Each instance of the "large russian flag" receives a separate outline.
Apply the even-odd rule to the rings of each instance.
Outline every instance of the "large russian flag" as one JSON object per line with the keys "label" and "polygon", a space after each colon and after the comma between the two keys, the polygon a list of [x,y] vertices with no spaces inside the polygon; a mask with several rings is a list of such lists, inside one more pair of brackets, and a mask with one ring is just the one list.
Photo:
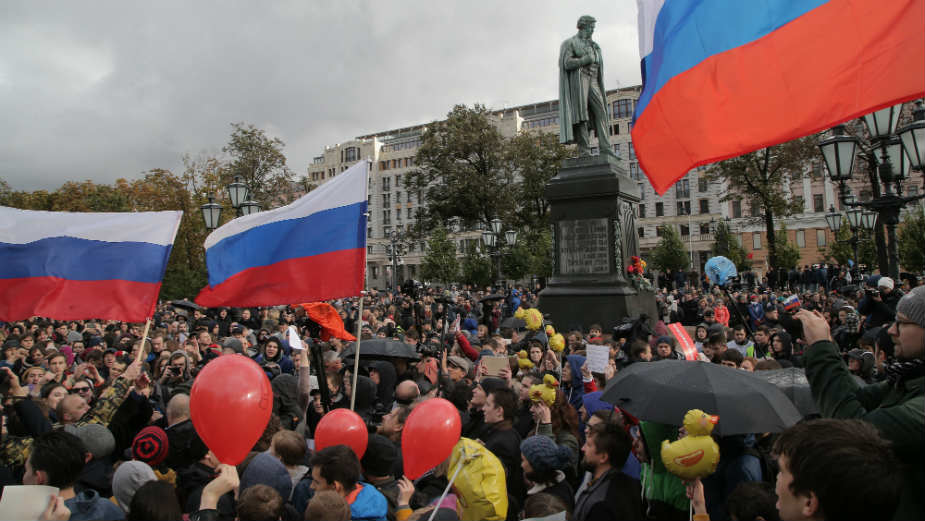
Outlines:
{"label": "large russian flag", "polygon": [[139,322],[152,317],[172,246],[182,215],[180,211],[123,213],[79,213],[34,211],[0,207],[0,320],[9,321],[39,316],[63,320],[88,319],[92,318]]}
{"label": "large russian flag", "polygon": [[209,307],[224,306],[266,306],[332,299],[360,295],[364,285],[366,249],[368,161],[361,161],[336,177],[287,206],[234,219],[212,232],[205,241],[209,285],[195,298],[198,304]]}
{"label": "large russian flag", "polygon": [[662,194],[692,168],[818,132],[839,123],[888,106],[920,97],[925,93],[925,0],[637,0],[639,11],[639,42],[642,61],[643,91],[637,104],[632,135],[637,157],[656,191]]}

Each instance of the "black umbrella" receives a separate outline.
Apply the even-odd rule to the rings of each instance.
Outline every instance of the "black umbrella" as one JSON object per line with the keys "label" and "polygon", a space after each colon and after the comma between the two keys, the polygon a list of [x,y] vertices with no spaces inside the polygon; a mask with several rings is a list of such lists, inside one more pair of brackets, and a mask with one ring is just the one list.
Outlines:
{"label": "black umbrella", "polygon": [[[420,358],[414,347],[398,340],[377,338],[375,339],[363,340],[360,345],[360,358],[402,358],[416,360]],[[353,358],[355,351],[355,343],[350,343],[339,356],[344,359]]]}
{"label": "black umbrella", "polygon": [[526,328],[526,322],[522,319],[517,318],[513,317],[508,317],[501,322],[500,326],[501,328],[522,329]]}
{"label": "black umbrella", "polygon": [[818,408],[812,394],[811,389],[803,368],[792,367],[782,369],[759,371],[755,371],[754,375],[759,377],[773,384],[779,389],[793,402],[797,409],[804,417],[814,414],[819,414]]}
{"label": "black umbrella", "polygon": [[171,306],[180,308],[192,311],[193,310],[202,310],[207,309],[187,299],[179,300],[171,301],[170,304]]}
{"label": "black umbrella", "polygon": [[500,294],[491,294],[493,295],[489,295],[482,297],[479,301],[479,303],[486,303],[494,301],[503,300],[505,299],[505,296]]}
{"label": "black umbrella", "polygon": [[720,416],[715,432],[724,435],[783,431],[803,418],[791,401],[773,384],[748,372],[710,363],[673,360],[654,362],[637,362],[621,371],[606,387],[601,399],[619,406],[639,419],[673,425],[680,425],[687,410],[696,409]]}

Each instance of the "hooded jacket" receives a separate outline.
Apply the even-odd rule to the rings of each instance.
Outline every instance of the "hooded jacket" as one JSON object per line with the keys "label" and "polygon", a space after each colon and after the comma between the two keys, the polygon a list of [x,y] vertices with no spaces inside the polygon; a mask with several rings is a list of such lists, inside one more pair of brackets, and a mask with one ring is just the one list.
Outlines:
{"label": "hooded jacket", "polygon": [[103,498],[94,490],[86,490],[76,493],[75,497],[65,500],[65,505],[71,512],[70,521],[116,521],[125,519],[125,513],[117,506],[112,502]]}
{"label": "hooded jacket", "polygon": [[350,506],[351,520],[376,521],[386,521],[388,510],[388,502],[384,495],[380,492],[371,484],[361,482],[357,484],[357,489],[347,497],[347,501]]}
{"label": "hooded jacket", "polygon": [[375,383],[367,377],[363,376],[357,376],[356,387],[353,391],[356,395],[355,402],[355,411],[366,420],[370,418],[375,409],[376,404],[377,388]]}
{"label": "hooded jacket", "polygon": [[568,382],[563,382],[564,390],[570,404],[574,407],[576,411],[582,406],[584,389],[581,372],[581,366],[586,362],[586,357],[581,355],[568,355],[567,359],[571,372],[571,380]]}
{"label": "hooded jacket", "polygon": [[377,395],[378,401],[385,410],[391,410],[394,400],[394,393],[397,381],[397,373],[393,363],[386,361],[373,361],[368,364],[369,370],[375,370],[379,375],[380,382],[377,386]]}

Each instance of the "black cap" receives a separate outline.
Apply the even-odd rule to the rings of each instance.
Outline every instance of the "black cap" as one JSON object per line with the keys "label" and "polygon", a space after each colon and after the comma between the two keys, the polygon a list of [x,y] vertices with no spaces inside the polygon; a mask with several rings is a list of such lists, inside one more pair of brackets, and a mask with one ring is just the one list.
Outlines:
{"label": "black cap", "polygon": [[394,443],[384,436],[377,434],[369,434],[367,449],[361,461],[361,464],[366,474],[379,477],[390,476],[393,474],[393,469],[398,458],[398,450]]}

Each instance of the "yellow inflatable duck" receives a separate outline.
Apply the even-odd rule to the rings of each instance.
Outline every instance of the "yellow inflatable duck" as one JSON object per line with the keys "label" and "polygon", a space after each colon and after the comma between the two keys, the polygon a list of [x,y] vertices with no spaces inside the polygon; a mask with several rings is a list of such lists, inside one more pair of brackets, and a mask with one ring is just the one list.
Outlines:
{"label": "yellow inflatable duck", "polygon": [[559,385],[555,377],[550,374],[546,374],[543,379],[543,383],[530,386],[530,396],[531,400],[536,401],[542,400],[550,407],[555,403],[556,395],[556,389]]}
{"label": "yellow inflatable duck", "polygon": [[519,368],[527,370],[534,368],[534,364],[529,358],[528,354],[526,350],[522,350],[517,353],[517,360]]}
{"label": "yellow inflatable duck", "polygon": [[527,310],[522,307],[518,307],[514,314],[514,318],[520,319],[524,320],[526,315],[526,311]]}
{"label": "yellow inflatable duck", "polygon": [[554,328],[551,324],[547,324],[545,327],[545,332],[548,337],[551,337],[556,334],[556,332]]}
{"label": "yellow inflatable duck", "polygon": [[528,330],[535,331],[539,330],[543,324],[544,318],[541,312],[536,308],[529,308],[525,313],[524,319],[526,323],[526,327]]}
{"label": "yellow inflatable duck", "polygon": [[710,475],[715,471],[719,461],[719,447],[710,435],[719,417],[714,415],[709,415],[698,409],[687,411],[684,417],[683,424],[687,432],[686,436],[674,442],[663,441],[661,448],[661,457],[666,469],[674,475],[686,481],[690,481]]}
{"label": "yellow inflatable duck", "polygon": [[565,346],[565,339],[561,333],[556,333],[550,337],[548,343],[550,348],[557,353],[562,352]]}

